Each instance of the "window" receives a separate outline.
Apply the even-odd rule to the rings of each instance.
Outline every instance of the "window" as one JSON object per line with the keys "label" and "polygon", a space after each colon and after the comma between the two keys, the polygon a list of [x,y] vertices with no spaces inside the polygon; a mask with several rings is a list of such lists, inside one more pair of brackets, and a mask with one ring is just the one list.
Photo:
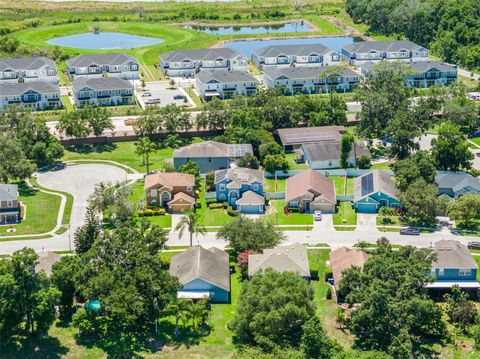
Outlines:
{"label": "window", "polygon": [[225,189],[225,183],[224,185],[223,183],[219,185],[219,189],[220,191],[224,191]]}
{"label": "window", "polygon": [[187,187],[187,191],[190,192],[193,190],[192,187],[188,186],[190,187]]}
{"label": "window", "polygon": [[254,185],[253,183],[253,188],[254,190],[258,190],[258,185],[256,182]]}
{"label": "window", "polygon": [[209,164],[210,163],[211,163],[212,160],[210,156],[208,159]]}
{"label": "window", "polygon": [[470,276],[471,274],[471,269],[459,269],[459,276]]}
{"label": "window", "polygon": [[7,207],[10,208],[14,207],[13,206],[13,201],[11,200],[10,199],[7,203]]}
{"label": "window", "polygon": [[157,190],[156,189],[152,189],[151,191],[151,195],[152,197],[156,197],[157,195]]}
{"label": "window", "polygon": [[444,276],[444,268],[438,268],[438,276]]}

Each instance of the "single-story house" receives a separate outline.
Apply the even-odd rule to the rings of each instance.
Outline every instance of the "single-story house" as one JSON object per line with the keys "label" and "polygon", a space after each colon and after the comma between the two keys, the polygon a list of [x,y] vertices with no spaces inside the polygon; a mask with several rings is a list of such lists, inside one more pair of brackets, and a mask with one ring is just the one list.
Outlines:
{"label": "single-story house", "polygon": [[61,255],[51,251],[46,251],[48,252],[41,252],[37,253],[38,257],[37,261],[35,265],[35,272],[40,273],[38,272],[44,271],[47,275],[51,276],[52,272],[53,265],[61,259]]}
{"label": "single-story house", "polygon": [[0,224],[12,224],[19,223],[21,219],[20,213],[21,209],[19,198],[18,185],[14,184],[0,184]]}
{"label": "single-story house", "polygon": [[398,197],[398,191],[392,178],[389,172],[381,170],[375,170],[358,177],[354,179],[354,206],[357,212],[364,213],[376,213],[380,207],[385,206],[385,207],[400,208],[400,203]]}
{"label": "single-story house", "polygon": [[228,303],[230,291],[230,279],[229,256],[226,252],[215,247],[208,249],[198,246],[193,246],[179,254],[172,257],[170,265],[170,274],[178,278],[183,287],[177,293],[177,298],[202,299],[207,299],[213,302]]}
{"label": "single-story house", "polygon": [[359,249],[353,248],[341,247],[330,252],[329,256],[330,260],[330,265],[334,281],[334,286],[337,292],[339,288],[339,284],[342,278],[343,272],[350,267],[354,267],[363,268],[363,266],[368,259],[369,255],[363,251]]}
{"label": "single-story house", "polygon": [[446,195],[452,198],[456,199],[460,196],[467,193],[480,194],[480,180],[476,177],[464,172],[439,172],[435,177],[435,182],[437,186],[437,195]]}
{"label": "single-story house", "polygon": [[226,201],[235,209],[245,214],[259,214],[265,212],[265,200],[263,190],[263,171],[240,167],[235,168],[225,169],[216,171],[214,181],[217,201]]}
{"label": "single-story house", "polygon": [[477,274],[478,266],[472,255],[466,246],[455,240],[440,240],[434,244],[433,252],[436,254],[437,260],[432,264],[431,273],[434,278],[434,282],[426,285],[429,290],[442,292],[450,290],[455,285],[469,292],[475,294],[480,286],[477,280]]}
{"label": "single-story house", "polygon": [[295,243],[287,246],[278,246],[271,249],[265,249],[262,254],[253,254],[248,256],[248,277],[251,278],[256,273],[270,269],[280,272],[293,272],[310,281],[310,271],[308,257],[306,247],[299,243]]}
{"label": "single-story house", "polygon": [[310,169],[288,178],[286,182],[286,202],[288,208],[298,208],[307,213],[317,210],[327,213],[334,213],[336,209],[336,199],[335,188],[333,180],[314,170]]}
{"label": "single-story house", "polygon": [[[341,168],[341,142],[332,142],[326,141],[322,142],[302,145],[302,147],[299,153],[300,159],[307,163],[311,169],[322,169]],[[361,142],[354,142],[351,150],[347,159],[348,163],[348,167],[356,167],[356,162],[359,157],[365,156],[371,158],[371,154],[368,148]]]}
{"label": "single-story house", "polygon": [[195,178],[193,174],[177,173],[165,173],[161,172],[145,176],[144,187],[147,204],[150,205],[168,208],[170,211],[175,212],[185,211],[193,207],[195,203]]}
{"label": "single-story house", "polygon": [[344,126],[319,126],[315,127],[282,128],[275,131],[274,134],[278,139],[279,143],[284,147],[285,152],[290,152],[297,148],[301,147],[304,144],[324,142],[337,142],[341,140],[342,135],[345,131]]}
{"label": "single-story house", "polygon": [[217,170],[230,168],[230,165],[243,156],[248,152],[253,154],[253,149],[251,144],[229,144],[213,141],[204,141],[179,148],[173,151],[173,164],[177,170],[184,164],[190,161],[197,163],[200,167],[200,173],[206,173]]}

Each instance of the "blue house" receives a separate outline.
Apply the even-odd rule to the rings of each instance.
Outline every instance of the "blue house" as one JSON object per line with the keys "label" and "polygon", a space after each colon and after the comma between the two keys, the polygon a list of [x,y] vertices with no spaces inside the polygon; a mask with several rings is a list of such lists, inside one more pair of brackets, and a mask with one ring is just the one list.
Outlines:
{"label": "blue house", "polygon": [[200,246],[193,246],[171,258],[170,270],[170,274],[178,278],[183,287],[177,293],[178,298],[195,300],[206,299],[212,302],[228,303],[230,299],[230,279],[229,256],[226,252],[217,248],[213,247],[208,250]]}
{"label": "blue house", "polygon": [[235,209],[245,214],[257,214],[264,213],[265,209],[265,201],[263,189],[263,171],[239,167],[236,168],[215,171],[215,181],[216,199],[219,201],[226,201]]}
{"label": "blue house", "polygon": [[434,282],[426,285],[428,289],[446,290],[450,289],[454,286],[458,286],[467,291],[475,292],[480,287],[479,283],[476,279],[478,267],[470,252],[466,246],[454,240],[441,240],[434,244],[434,252],[437,257],[436,261],[432,264],[431,273],[434,278]]}
{"label": "blue house", "polygon": [[456,199],[462,195],[470,193],[475,194],[480,194],[480,180],[476,177],[464,172],[439,172],[435,177],[435,182],[437,186],[437,195],[446,195],[452,198]]}
{"label": "blue house", "polygon": [[230,165],[243,156],[248,152],[253,154],[253,147],[249,144],[229,144],[213,141],[204,141],[179,148],[173,151],[173,163],[176,170],[184,164],[190,161],[197,163],[199,165],[201,173],[206,173],[217,170],[230,168]]}
{"label": "blue house", "polygon": [[387,171],[376,170],[355,178],[354,184],[354,206],[357,212],[362,213],[376,213],[380,207],[384,206],[387,207],[398,208],[400,207],[400,203],[398,199],[398,192],[391,176]]}

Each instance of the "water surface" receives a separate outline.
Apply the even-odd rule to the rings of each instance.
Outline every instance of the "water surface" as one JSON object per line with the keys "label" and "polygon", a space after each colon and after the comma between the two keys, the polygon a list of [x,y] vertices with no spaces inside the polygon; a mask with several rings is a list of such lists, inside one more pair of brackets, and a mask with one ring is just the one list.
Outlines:
{"label": "water surface", "polygon": [[101,32],[97,34],[93,33],[85,33],[55,38],[47,41],[48,44],[66,47],[85,49],[103,50],[120,49],[127,49],[158,44],[164,42],[164,39],[149,37],[113,32]]}
{"label": "water surface", "polygon": [[259,34],[282,33],[308,32],[313,31],[311,26],[305,22],[301,21],[287,23],[266,25],[254,26],[233,26],[223,27],[207,26],[209,27],[201,26],[189,26],[185,28],[187,28],[215,35],[227,35],[250,34]]}

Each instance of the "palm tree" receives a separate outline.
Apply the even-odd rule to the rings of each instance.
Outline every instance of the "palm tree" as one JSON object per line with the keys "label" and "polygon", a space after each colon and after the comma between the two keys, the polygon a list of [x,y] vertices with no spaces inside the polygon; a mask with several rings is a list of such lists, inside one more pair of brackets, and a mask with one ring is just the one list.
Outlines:
{"label": "palm tree", "polygon": [[196,331],[199,325],[204,323],[208,315],[208,311],[206,307],[206,302],[202,300],[198,302],[197,303],[191,302],[187,312],[187,316],[191,322],[193,331]]}
{"label": "palm tree", "polygon": [[167,308],[167,310],[174,313],[175,317],[175,333],[174,331],[175,336],[179,336],[179,321],[180,319],[184,323],[184,327],[187,320],[187,314],[188,306],[187,308],[188,301],[182,300],[176,300],[176,301],[170,304]]}
{"label": "palm tree", "polygon": [[150,153],[155,150],[156,150],[156,146],[154,142],[153,142],[147,137],[141,137],[138,142],[135,143],[136,147],[136,152],[138,155],[142,155],[142,164],[147,166],[147,174],[149,171],[149,164],[150,166],[149,159]]}
{"label": "palm tree", "polygon": [[190,246],[193,246],[193,234],[197,235],[200,234],[205,235],[206,231],[205,227],[198,222],[201,216],[192,209],[191,209],[182,216],[180,220],[176,226],[175,230],[179,232],[179,237],[182,237],[185,230],[188,230],[190,237]]}

